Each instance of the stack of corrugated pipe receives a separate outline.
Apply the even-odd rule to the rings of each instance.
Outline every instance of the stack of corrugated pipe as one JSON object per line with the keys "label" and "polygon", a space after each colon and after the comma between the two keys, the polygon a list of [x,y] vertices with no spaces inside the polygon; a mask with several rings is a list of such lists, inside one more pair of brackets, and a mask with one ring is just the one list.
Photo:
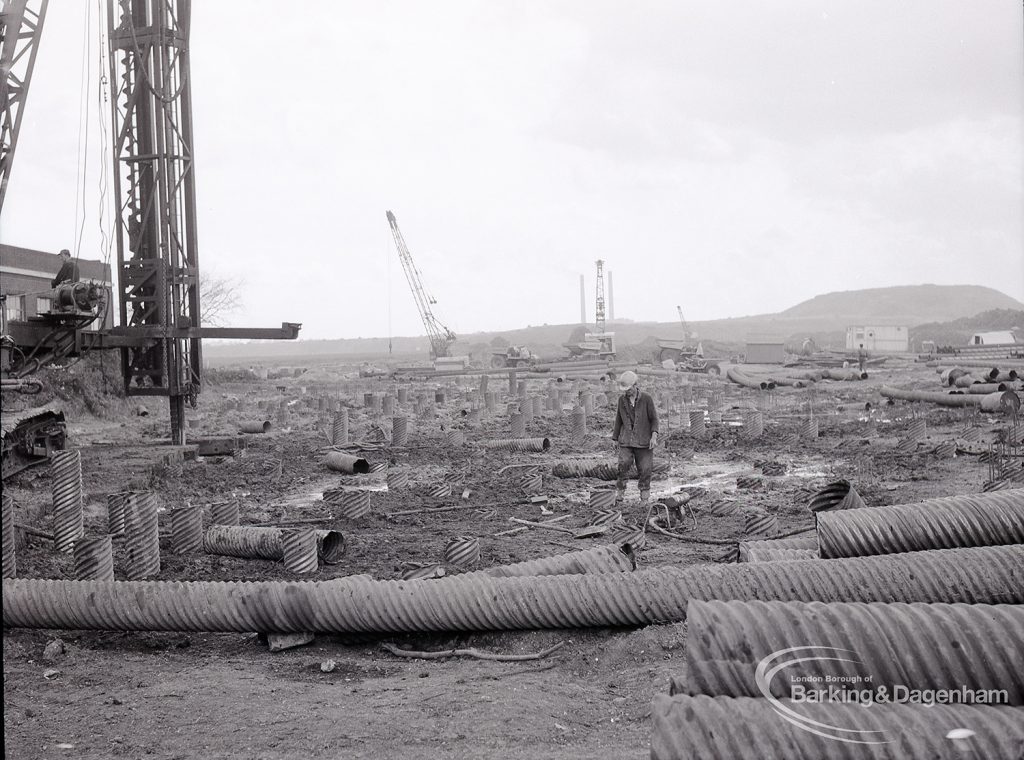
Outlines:
{"label": "stack of corrugated pipe", "polygon": [[937,370],[940,375],[941,386],[955,388],[964,393],[982,395],[1018,390],[1018,372],[1014,369],[1001,369],[997,367],[968,367],[954,366]]}
{"label": "stack of corrugated pipe", "polygon": [[[651,758],[761,757],[800,758],[848,757],[901,758],[1021,757],[1024,741],[1024,603],[1021,591],[987,596],[927,593],[910,600],[899,588],[910,579],[939,581],[933,561],[956,555],[981,560],[970,573],[977,579],[1021,574],[1005,562],[1019,562],[1024,552],[1024,490],[950,497],[885,507],[867,507],[848,481],[839,481],[816,493],[809,504],[818,522],[813,536],[740,543],[740,562],[772,565],[796,577],[815,562],[831,575],[818,600],[691,599],[687,612],[687,675],[671,677],[670,694],[654,698]],[[904,578],[880,576],[870,582],[889,587],[873,599],[837,599],[830,586],[841,583],[839,564],[858,559],[904,558],[908,573]]]}

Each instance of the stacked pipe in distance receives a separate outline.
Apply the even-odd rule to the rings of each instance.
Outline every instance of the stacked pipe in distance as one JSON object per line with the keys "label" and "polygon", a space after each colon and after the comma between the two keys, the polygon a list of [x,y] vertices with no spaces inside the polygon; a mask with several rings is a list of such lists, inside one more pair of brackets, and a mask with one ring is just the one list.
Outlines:
{"label": "stacked pipe in distance", "polygon": [[59,629],[210,631],[351,632],[473,631],[644,625],[684,619],[689,599],[722,599],[802,601],[911,601],[1024,604],[1024,546],[1002,546],[839,560],[670,567],[636,572],[511,578],[493,578],[476,573],[429,581],[378,581],[356,576],[319,583],[111,582],[9,579],[3,580],[3,620],[5,626]]}

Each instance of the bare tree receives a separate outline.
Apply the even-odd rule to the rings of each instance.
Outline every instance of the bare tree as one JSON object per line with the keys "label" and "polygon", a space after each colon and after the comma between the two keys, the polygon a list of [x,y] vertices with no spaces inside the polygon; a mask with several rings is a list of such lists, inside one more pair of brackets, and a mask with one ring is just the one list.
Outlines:
{"label": "bare tree", "polygon": [[203,324],[216,327],[223,326],[223,320],[228,314],[237,310],[241,305],[237,291],[241,284],[240,280],[233,278],[214,277],[209,275],[200,275],[200,293],[202,318]]}

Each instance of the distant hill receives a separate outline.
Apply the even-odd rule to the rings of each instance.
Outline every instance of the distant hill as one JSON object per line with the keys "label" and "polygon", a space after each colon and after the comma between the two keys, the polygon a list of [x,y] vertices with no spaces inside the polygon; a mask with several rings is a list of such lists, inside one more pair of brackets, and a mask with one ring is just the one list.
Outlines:
{"label": "distant hill", "polygon": [[872,319],[892,321],[908,325],[949,321],[997,309],[1024,310],[1024,304],[992,288],[966,285],[945,286],[925,284],[827,293],[810,299],[777,314],[778,318],[811,318],[838,319],[845,324]]}
{"label": "distant hill", "polygon": [[[752,335],[774,336],[798,347],[804,337],[812,337],[820,347],[844,348],[846,326],[858,324],[901,324],[909,327],[940,324],[995,311],[1024,311],[1024,304],[996,290],[980,286],[940,286],[930,284],[826,293],[798,304],[782,312],[689,323],[702,340],[740,347]],[[388,358],[388,338],[364,338],[308,341],[261,341],[204,344],[204,356],[214,364],[241,360],[302,361],[337,359],[355,361],[373,357]],[[463,334],[453,348],[453,353],[487,356],[496,337],[517,345],[526,345],[546,358],[557,358],[565,353],[562,347],[579,324],[547,324],[511,330]],[[656,338],[681,339],[682,329],[677,321],[662,323],[621,320],[607,326],[616,333],[617,346],[628,358],[639,358],[653,351]],[[429,343],[424,336],[395,337],[392,342],[394,360],[428,359]],[[977,329],[1007,329],[1015,325],[980,324],[969,329],[968,336]],[[627,346],[640,347],[626,353]],[[967,330],[966,324],[953,330]]]}

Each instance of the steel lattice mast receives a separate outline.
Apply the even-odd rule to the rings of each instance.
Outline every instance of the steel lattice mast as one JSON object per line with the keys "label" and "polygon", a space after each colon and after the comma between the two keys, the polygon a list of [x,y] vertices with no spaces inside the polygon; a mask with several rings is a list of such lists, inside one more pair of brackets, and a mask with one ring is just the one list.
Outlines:
{"label": "steel lattice mast", "polygon": [[38,44],[49,0],[4,0],[0,13],[0,107],[3,111],[0,115],[0,213],[2,211],[26,101],[38,48]]}
{"label": "steel lattice mast", "polygon": [[457,338],[453,331],[442,324],[434,315],[431,308],[437,302],[426,291],[422,283],[421,275],[414,262],[399,228],[395,215],[389,209],[387,217],[395,242],[398,254],[431,345],[432,354],[435,358],[448,356],[448,349]]}
{"label": "steel lattice mast", "polygon": [[596,260],[596,314],[595,318],[596,332],[600,334],[605,333],[606,320],[605,303],[605,293],[603,271],[603,260]]}
{"label": "steel lattice mast", "polygon": [[172,443],[183,443],[184,402],[194,403],[200,389],[201,339],[182,334],[201,325],[189,58],[190,0],[109,0],[107,10],[112,91],[114,184],[117,207],[116,231],[121,326],[135,335],[151,337],[150,344],[122,348],[122,372],[127,394],[169,396]]}

